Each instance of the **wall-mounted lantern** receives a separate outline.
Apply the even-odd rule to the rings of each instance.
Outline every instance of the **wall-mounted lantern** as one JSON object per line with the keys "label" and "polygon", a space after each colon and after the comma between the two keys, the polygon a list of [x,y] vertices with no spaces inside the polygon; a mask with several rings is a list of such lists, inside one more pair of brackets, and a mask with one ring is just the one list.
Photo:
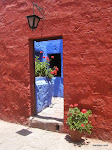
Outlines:
{"label": "wall-mounted lantern", "polygon": [[[42,14],[42,9],[44,13],[44,9],[40,7],[35,3],[33,1],[33,15],[27,16],[25,17],[27,17],[29,26],[32,30],[37,28],[37,27],[41,18],[42,20],[44,17],[43,12]],[[42,17],[40,17],[34,14],[34,6],[37,8],[42,15]]]}

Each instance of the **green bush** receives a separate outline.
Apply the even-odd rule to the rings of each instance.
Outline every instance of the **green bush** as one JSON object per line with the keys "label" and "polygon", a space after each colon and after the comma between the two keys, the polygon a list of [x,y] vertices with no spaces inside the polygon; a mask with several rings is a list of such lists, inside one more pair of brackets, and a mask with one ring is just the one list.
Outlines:
{"label": "green bush", "polygon": [[67,123],[70,129],[75,129],[79,131],[80,133],[83,132],[89,132],[87,133],[91,134],[91,129],[94,127],[90,124],[91,122],[89,120],[89,116],[93,115],[92,114],[91,110],[82,109],[82,111],[80,111],[80,110],[77,106],[79,105],[77,104],[76,103],[74,108],[72,104],[71,107],[73,108],[69,108],[68,115],[66,116],[68,116],[67,120],[66,124]]}
{"label": "green bush", "polygon": [[44,62],[40,62],[39,57],[37,56],[35,56],[35,77],[47,77],[51,79],[53,76],[54,78],[54,74],[52,72],[56,69],[52,69],[48,66],[50,66],[49,61],[49,59],[48,59]]}

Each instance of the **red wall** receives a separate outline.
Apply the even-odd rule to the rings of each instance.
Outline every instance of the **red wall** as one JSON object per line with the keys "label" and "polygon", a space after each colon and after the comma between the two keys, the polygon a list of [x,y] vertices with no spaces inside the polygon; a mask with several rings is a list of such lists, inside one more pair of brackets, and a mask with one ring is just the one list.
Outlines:
{"label": "red wall", "polygon": [[[111,26],[112,20],[111,16],[112,0],[54,0],[44,0],[38,1],[38,4],[45,9],[45,20],[40,22],[37,30],[31,31],[28,26],[26,16],[32,14],[32,4],[33,0],[9,0],[7,1],[0,1],[0,74],[0,117],[1,119],[13,122],[26,123],[28,117],[35,114],[35,108],[33,90],[34,85],[33,72],[33,41],[30,39],[36,39],[50,37],[63,36],[63,59],[64,65],[64,95],[65,101],[64,114],[64,118],[65,131],[67,128],[66,123],[67,112],[70,104],[78,103],[81,108],[91,109],[93,113],[92,120],[93,129],[92,136],[100,139],[112,141],[112,78],[112,41]],[[36,8],[34,13],[37,13]]]}

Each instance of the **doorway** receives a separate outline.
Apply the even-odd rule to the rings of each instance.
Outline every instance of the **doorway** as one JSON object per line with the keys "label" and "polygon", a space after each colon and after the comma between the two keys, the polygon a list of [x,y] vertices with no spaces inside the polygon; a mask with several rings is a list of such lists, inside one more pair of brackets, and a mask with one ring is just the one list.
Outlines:
{"label": "doorway", "polygon": [[[37,115],[40,112],[45,111],[46,107],[50,107],[48,108],[54,107],[55,110],[54,104],[55,106],[56,104],[59,108],[60,103],[62,106],[64,102],[62,102],[63,100],[63,93],[64,89],[63,82],[63,39],[57,39],[49,40],[45,39],[43,40],[35,40],[34,43],[34,50],[35,56],[39,57],[39,61],[41,61],[42,62],[46,60],[43,58],[49,58],[49,64],[50,68],[53,68],[54,66],[58,68],[57,74],[52,78],[52,85],[53,83],[52,92],[52,96],[51,105],[45,105],[48,103],[44,100],[39,100],[39,96],[40,95],[36,96],[36,109]],[[36,87],[36,81],[35,83],[35,89],[38,89]],[[35,96],[38,91],[36,90],[35,91]],[[45,100],[47,96],[45,95],[46,96],[42,95],[45,97]],[[43,89],[45,89],[44,86]],[[62,107],[64,107],[63,105]],[[54,59],[51,59],[52,58]]]}

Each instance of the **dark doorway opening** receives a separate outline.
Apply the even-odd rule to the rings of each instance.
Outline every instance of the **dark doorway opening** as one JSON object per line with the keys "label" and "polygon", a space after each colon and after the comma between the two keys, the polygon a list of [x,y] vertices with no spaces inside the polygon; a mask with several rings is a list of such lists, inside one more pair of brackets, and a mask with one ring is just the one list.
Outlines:
{"label": "dark doorway opening", "polygon": [[[49,54],[50,62],[50,68],[54,68],[52,67],[57,66],[58,70],[59,69],[57,73],[58,74],[54,76],[57,77],[61,77],[61,54],[60,53],[58,54]],[[52,57],[52,56],[54,56],[53,60]]]}

